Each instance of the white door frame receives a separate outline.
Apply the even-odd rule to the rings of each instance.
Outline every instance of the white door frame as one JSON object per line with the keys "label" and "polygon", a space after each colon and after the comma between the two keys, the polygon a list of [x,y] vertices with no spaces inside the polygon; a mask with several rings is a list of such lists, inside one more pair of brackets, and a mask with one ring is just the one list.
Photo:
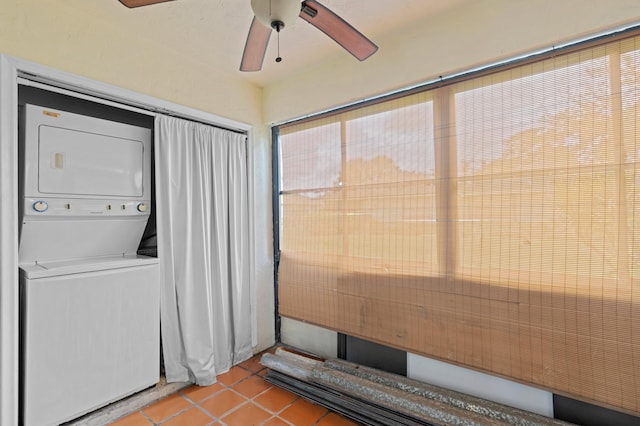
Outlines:
{"label": "white door frame", "polygon": [[[188,119],[247,133],[250,163],[253,157],[253,129],[250,125],[210,114],[166,101],[43,66],[0,53],[0,270],[0,424],[4,426],[18,426],[19,340],[18,236],[18,78],[21,77],[102,100],[124,104],[156,113],[175,115]],[[254,179],[251,170],[250,183]],[[253,202],[249,207],[253,211]],[[252,302],[252,310],[256,309]],[[253,189],[249,188],[251,194]]]}

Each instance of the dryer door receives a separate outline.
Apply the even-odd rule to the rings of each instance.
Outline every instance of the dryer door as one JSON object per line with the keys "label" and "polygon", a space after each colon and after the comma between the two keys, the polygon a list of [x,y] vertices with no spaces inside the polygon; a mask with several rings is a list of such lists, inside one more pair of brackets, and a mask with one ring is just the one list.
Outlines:
{"label": "dryer door", "polygon": [[121,197],[143,197],[143,143],[140,141],[56,127],[41,125],[39,129],[38,188],[41,194],[85,195]]}

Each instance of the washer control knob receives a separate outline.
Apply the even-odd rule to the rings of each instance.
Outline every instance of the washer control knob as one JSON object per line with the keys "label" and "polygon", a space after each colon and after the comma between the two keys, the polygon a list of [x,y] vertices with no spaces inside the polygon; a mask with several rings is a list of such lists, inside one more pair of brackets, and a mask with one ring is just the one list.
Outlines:
{"label": "washer control knob", "polygon": [[40,200],[33,203],[32,208],[37,212],[44,212],[48,209],[48,205],[47,202]]}
{"label": "washer control knob", "polygon": [[144,203],[139,203],[137,206],[137,210],[140,212],[146,212],[148,208],[146,204]]}

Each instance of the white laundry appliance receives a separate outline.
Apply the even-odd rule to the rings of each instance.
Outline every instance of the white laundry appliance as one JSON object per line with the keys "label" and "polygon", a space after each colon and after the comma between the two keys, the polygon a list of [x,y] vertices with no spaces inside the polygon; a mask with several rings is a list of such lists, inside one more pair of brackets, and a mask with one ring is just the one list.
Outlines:
{"label": "white laundry appliance", "polygon": [[159,271],[157,258],[136,255],[150,212],[151,194],[151,130],[143,128],[34,105],[25,105],[21,112],[20,130],[21,196],[19,243],[21,312],[21,402],[22,423],[26,426],[55,425],[79,416],[159,382]]}

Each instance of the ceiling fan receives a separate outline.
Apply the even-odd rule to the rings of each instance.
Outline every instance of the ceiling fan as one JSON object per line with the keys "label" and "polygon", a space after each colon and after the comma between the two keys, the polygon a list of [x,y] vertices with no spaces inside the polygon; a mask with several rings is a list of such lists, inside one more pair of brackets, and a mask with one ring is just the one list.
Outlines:
{"label": "ceiling fan", "polygon": [[[292,24],[298,16],[311,24],[326,34],[362,62],[378,50],[377,46],[352,26],[329,9],[314,0],[255,0],[251,0],[251,5],[255,16],[251,24],[244,50],[240,68],[241,71],[259,71],[262,67],[269,40],[273,29],[279,34],[282,29]],[[172,0],[119,0],[128,7],[135,7],[144,6]],[[278,56],[275,61],[279,62],[282,59]]]}

